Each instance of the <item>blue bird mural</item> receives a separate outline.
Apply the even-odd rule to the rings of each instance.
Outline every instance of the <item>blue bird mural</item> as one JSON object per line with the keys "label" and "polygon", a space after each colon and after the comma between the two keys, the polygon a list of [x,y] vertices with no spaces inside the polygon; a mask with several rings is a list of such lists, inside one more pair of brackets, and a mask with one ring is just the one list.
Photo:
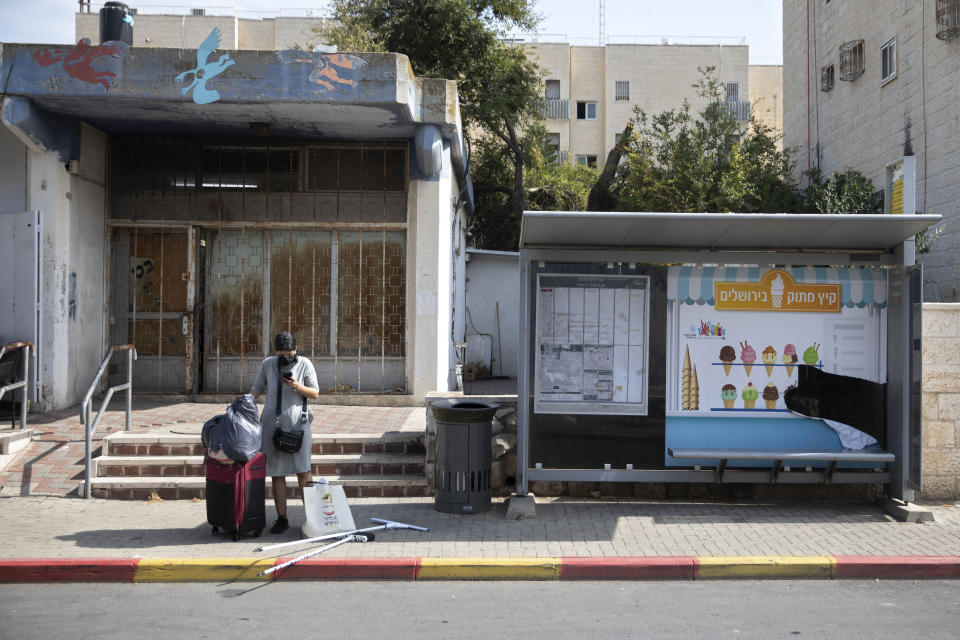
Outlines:
{"label": "blue bird mural", "polygon": [[196,104],[209,104],[220,99],[219,92],[206,86],[207,82],[220,74],[235,63],[228,54],[224,54],[215,62],[210,62],[209,58],[221,44],[221,31],[215,27],[210,33],[197,50],[197,67],[179,74],[175,78],[175,82],[181,82],[189,75],[194,75],[191,83],[180,91],[181,95],[185,95],[193,89],[193,99]]}

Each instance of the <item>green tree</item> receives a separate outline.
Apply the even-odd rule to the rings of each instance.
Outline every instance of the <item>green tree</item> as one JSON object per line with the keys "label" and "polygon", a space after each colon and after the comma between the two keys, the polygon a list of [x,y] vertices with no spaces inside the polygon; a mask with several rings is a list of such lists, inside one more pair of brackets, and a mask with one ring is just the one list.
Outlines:
{"label": "green tree", "polygon": [[[559,163],[557,151],[548,141],[545,128],[540,124],[532,124],[525,129],[521,139],[524,160],[523,189],[527,210],[581,211],[585,209],[589,193],[598,176],[597,169],[573,163]],[[474,245],[486,249],[515,251],[518,247],[521,216],[513,211],[510,200],[512,188],[493,186],[478,193],[474,216],[471,223]],[[486,137],[476,144],[471,165],[474,180],[481,184],[496,185],[509,185],[513,168],[503,162],[502,146],[495,140]]]}
{"label": "green tree", "polygon": [[501,156],[509,158],[513,170],[504,182],[490,183],[475,181],[477,192],[489,189],[500,192],[505,184],[509,187],[511,213],[519,219],[525,206],[523,183],[524,152],[520,133],[523,126],[538,119],[541,82],[539,68],[525,56],[523,49],[504,44],[500,38],[512,29],[533,30],[539,19],[528,0],[334,0],[334,25],[318,33],[327,43],[335,44],[342,50],[388,51],[406,54],[417,76],[443,78],[457,81],[463,123],[466,132],[479,131],[479,137],[496,139],[501,149]]}
{"label": "green tree", "polygon": [[848,168],[843,173],[835,172],[830,178],[824,179],[820,168],[814,168],[804,174],[808,177],[809,183],[804,193],[805,207],[808,212],[831,213],[867,214],[883,214],[883,197],[868,178],[858,171]]}
{"label": "green tree", "polygon": [[638,107],[634,108],[632,135],[627,142],[612,190],[617,210],[693,212],[727,211],[754,212],[796,211],[801,203],[800,195],[791,178],[792,166],[789,153],[777,149],[777,138],[769,127],[753,118],[749,128],[738,122],[726,103],[722,85],[710,67],[701,70],[701,78],[693,87],[706,104],[696,115],[686,99],[679,109],[669,110],[651,116]]}

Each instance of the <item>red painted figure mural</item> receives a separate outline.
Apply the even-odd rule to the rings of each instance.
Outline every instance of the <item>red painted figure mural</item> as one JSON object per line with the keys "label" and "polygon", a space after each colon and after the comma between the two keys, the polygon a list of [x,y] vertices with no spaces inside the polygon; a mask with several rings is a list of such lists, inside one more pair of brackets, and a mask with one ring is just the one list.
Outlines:
{"label": "red painted figure mural", "polygon": [[93,68],[92,64],[94,60],[104,56],[118,57],[127,53],[130,47],[125,43],[113,41],[91,47],[91,41],[87,38],[83,38],[77,44],[75,48],[71,49],[66,48],[46,49],[37,53],[33,56],[36,63],[42,66],[47,67],[61,61],[68,74],[82,81],[109,87],[116,74],[109,71],[98,71]]}
{"label": "red painted figure mural", "polygon": [[279,59],[288,64],[292,63],[313,64],[313,69],[309,77],[310,81],[321,86],[330,91],[355,86],[357,81],[355,72],[365,66],[367,62],[358,56],[342,54],[324,54],[316,52],[311,53],[301,51],[287,50],[278,52]]}

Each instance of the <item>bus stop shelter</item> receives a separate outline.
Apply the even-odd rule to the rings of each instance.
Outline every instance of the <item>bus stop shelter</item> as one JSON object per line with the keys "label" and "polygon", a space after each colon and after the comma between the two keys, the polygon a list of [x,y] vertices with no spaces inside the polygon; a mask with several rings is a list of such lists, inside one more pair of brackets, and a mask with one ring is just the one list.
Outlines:
{"label": "bus stop shelter", "polygon": [[[520,243],[520,328],[517,496],[528,495],[531,482],[727,483],[883,483],[888,496],[909,501],[921,486],[920,349],[922,274],[913,259],[913,235],[939,221],[941,216],[699,213],[524,212]],[[801,412],[795,399],[806,393]]]}

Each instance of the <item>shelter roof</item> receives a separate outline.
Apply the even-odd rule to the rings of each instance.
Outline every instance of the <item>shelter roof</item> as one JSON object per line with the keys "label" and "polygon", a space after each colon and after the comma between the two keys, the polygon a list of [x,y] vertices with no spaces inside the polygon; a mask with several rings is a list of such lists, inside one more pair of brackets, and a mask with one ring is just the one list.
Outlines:
{"label": "shelter roof", "polygon": [[523,214],[520,242],[520,249],[574,248],[593,249],[655,249],[807,251],[888,251],[941,219],[940,215],[900,215],[693,213],[627,212],[550,212],[528,211]]}

